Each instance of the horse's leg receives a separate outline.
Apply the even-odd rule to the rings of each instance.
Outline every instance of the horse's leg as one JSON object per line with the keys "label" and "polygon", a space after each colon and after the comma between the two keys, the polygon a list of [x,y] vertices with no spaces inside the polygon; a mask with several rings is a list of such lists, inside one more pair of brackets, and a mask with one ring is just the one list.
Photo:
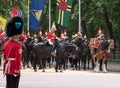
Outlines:
{"label": "horse's leg", "polygon": [[76,70],[79,70],[80,66],[79,68],[80,65],[78,57],[76,60],[75,58],[75,66]]}
{"label": "horse's leg", "polygon": [[59,66],[60,73],[61,72],[63,72],[63,64],[65,63],[61,62]]}
{"label": "horse's leg", "polygon": [[65,61],[62,57],[62,59],[59,59],[59,66],[58,64],[60,72],[62,72],[62,71],[64,67]]}
{"label": "horse's leg", "polygon": [[86,55],[83,55],[84,59],[83,57],[83,70],[86,70]]}
{"label": "horse's leg", "polygon": [[87,62],[88,66],[87,64],[87,69],[89,69],[90,59],[89,55],[88,57],[87,55]]}
{"label": "horse's leg", "polygon": [[103,61],[103,59],[101,59],[100,62],[100,71],[102,71]]}
{"label": "horse's leg", "polygon": [[106,60],[104,58],[102,68],[103,72],[108,72],[106,68],[106,63],[105,65]]}
{"label": "horse's leg", "polygon": [[97,59],[95,68],[94,69],[95,72],[99,72],[100,71],[99,68],[100,66],[99,59]]}
{"label": "horse's leg", "polygon": [[53,67],[55,67],[56,62],[55,57],[50,58],[53,60],[51,60],[52,66]]}
{"label": "horse's leg", "polygon": [[37,58],[34,58],[33,64],[33,68],[36,73],[37,71],[37,66],[36,68],[37,62]]}
{"label": "horse's leg", "polygon": [[0,55],[2,56],[0,57],[1,63],[0,70],[3,70],[3,66],[4,60],[4,56]]}
{"label": "horse's leg", "polygon": [[56,72],[58,72],[58,60],[56,60],[55,71]]}
{"label": "horse's leg", "polygon": [[0,68],[1,66],[1,56],[0,58]]}
{"label": "horse's leg", "polygon": [[67,68],[67,60],[64,60],[63,63],[64,68],[62,69],[66,70]]}
{"label": "horse's leg", "polygon": [[68,67],[68,63],[67,60],[65,60],[64,65],[64,69],[65,71]]}
{"label": "horse's leg", "polygon": [[42,62],[40,58],[38,62],[39,66],[39,70],[43,69],[42,68]]}
{"label": "horse's leg", "polygon": [[68,58],[64,57],[60,60],[60,70],[62,70],[62,66],[65,71],[67,67],[67,59]]}
{"label": "horse's leg", "polygon": [[77,59],[72,59],[72,65],[74,71],[76,69],[77,71]]}
{"label": "horse's leg", "polygon": [[49,68],[52,68],[53,64],[53,60],[54,62],[53,57],[49,57]]}
{"label": "horse's leg", "polygon": [[46,64],[46,58],[42,58],[42,72],[45,72]]}
{"label": "horse's leg", "polygon": [[88,64],[87,68],[90,69],[90,67],[91,55],[89,52],[87,55],[87,64]]}

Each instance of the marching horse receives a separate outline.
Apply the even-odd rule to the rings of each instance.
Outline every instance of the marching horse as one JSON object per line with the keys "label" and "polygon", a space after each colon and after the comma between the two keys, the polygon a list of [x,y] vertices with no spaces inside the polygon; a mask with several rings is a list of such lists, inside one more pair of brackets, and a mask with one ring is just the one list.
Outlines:
{"label": "marching horse", "polygon": [[[103,72],[107,72],[106,65],[105,64],[107,60],[108,56],[108,53],[110,53],[111,45],[112,44],[111,41],[103,40],[105,41],[103,41],[99,43],[97,49],[96,47],[96,51],[95,53],[94,48],[91,48],[91,52],[93,60],[93,61],[95,65],[94,71],[97,72],[101,71],[100,70],[100,62],[102,59],[102,70]],[[107,57],[107,58],[106,59],[106,57]]]}
{"label": "marching horse", "polygon": [[[80,70],[81,66],[85,71],[86,69],[86,65],[87,57],[89,54],[89,42],[84,40],[81,38],[76,38],[73,43],[77,45],[78,49],[77,53],[77,57],[73,59],[72,58],[73,64],[74,67],[75,65],[76,70]],[[89,60],[88,60],[88,64],[89,64]],[[89,57],[87,58],[89,59]],[[88,66],[89,66],[89,65],[88,65]]]}
{"label": "marching horse", "polygon": [[43,43],[39,43],[33,46],[33,59],[34,57],[33,62],[33,67],[34,71],[37,71],[37,67],[36,66],[39,61],[39,65],[42,66],[39,68],[41,68],[43,72],[45,72],[46,64],[46,59],[49,57],[51,57],[51,51],[54,47],[54,51],[57,46],[56,40],[53,45],[49,45],[48,43],[44,43],[43,41]]}
{"label": "marching horse", "polygon": [[[34,46],[33,41],[31,38],[29,38],[23,43],[23,49],[24,51],[23,51],[23,68],[25,68],[25,66],[29,67],[29,65],[31,63],[32,64],[32,59],[34,59],[32,57],[33,46]],[[29,62],[31,62],[29,63]]]}
{"label": "marching horse", "polygon": [[[76,55],[78,48],[75,44],[68,42],[59,42],[56,50],[56,55],[55,59],[56,63],[55,70],[57,73],[59,69],[61,73],[63,69],[66,70],[68,62],[68,59],[71,58],[76,58]],[[62,69],[62,67],[63,67],[63,68]]]}
{"label": "marching horse", "polygon": [[53,51],[56,50],[55,60],[56,64],[55,67],[55,71],[58,72],[58,69],[61,70],[64,62],[64,65],[66,61],[64,60],[68,60],[65,58],[70,57],[72,57],[75,52],[77,47],[73,44],[71,43],[69,43],[65,42],[67,43],[63,42],[65,43],[59,42],[56,38],[55,41],[52,47],[52,45],[47,45],[46,47],[46,44],[38,44],[33,46],[33,51],[34,63],[33,67],[34,71],[37,71],[37,67],[36,66],[38,61],[40,60],[40,63],[42,67],[42,71],[45,72],[46,64],[46,59],[49,57],[51,57],[51,52],[52,48],[54,48]]}

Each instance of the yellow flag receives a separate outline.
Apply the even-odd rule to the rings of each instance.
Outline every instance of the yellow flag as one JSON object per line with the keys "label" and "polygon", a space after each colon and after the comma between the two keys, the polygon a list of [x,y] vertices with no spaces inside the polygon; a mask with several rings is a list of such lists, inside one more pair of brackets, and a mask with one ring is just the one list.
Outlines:
{"label": "yellow flag", "polygon": [[4,18],[0,16],[0,25],[2,25],[2,29],[5,29],[6,24],[7,20]]}

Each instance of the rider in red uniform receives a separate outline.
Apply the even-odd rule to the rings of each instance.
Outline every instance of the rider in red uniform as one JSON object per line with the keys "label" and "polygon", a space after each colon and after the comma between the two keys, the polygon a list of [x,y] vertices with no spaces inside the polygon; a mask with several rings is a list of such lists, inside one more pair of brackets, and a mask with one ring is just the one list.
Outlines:
{"label": "rider in red uniform", "polygon": [[51,29],[49,33],[47,35],[47,41],[50,45],[54,45],[53,44],[56,38],[56,34],[55,33],[56,29],[55,24],[53,24]]}
{"label": "rider in red uniform", "polygon": [[4,44],[4,57],[5,59],[4,64],[4,68],[3,72],[5,76],[6,74],[6,88],[18,88],[20,76],[21,74],[20,70],[21,66],[22,52],[22,44],[21,44],[18,42],[20,34],[22,33],[23,26],[23,22],[21,18],[19,17],[14,17],[10,19],[9,19],[6,26],[6,33],[8,38],[9,36],[9,40],[5,42],[7,43]]}
{"label": "rider in red uniform", "polygon": [[53,44],[54,43],[56,38],[57,38],[55,33],[56,29],[56,27],[54,23],[53,23],[52,27],[50,31],[47,35],[47,43],[48,41],[49,45],[52,45],[53,47],[52,47],[51,51],[51,55],[55,54],[54,53],[55,47],[56,46],[53,46]]}

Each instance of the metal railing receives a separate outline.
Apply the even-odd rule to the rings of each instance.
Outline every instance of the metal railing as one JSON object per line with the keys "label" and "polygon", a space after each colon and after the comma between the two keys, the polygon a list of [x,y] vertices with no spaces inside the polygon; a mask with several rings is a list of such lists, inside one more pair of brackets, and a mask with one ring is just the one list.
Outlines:
{"label": "metal railing", "polygon": [[120,61],[120,51],[116,50],[117,51],[111,51],[109,55],[109,59],[117,59],[118,60],[119,59]]}

